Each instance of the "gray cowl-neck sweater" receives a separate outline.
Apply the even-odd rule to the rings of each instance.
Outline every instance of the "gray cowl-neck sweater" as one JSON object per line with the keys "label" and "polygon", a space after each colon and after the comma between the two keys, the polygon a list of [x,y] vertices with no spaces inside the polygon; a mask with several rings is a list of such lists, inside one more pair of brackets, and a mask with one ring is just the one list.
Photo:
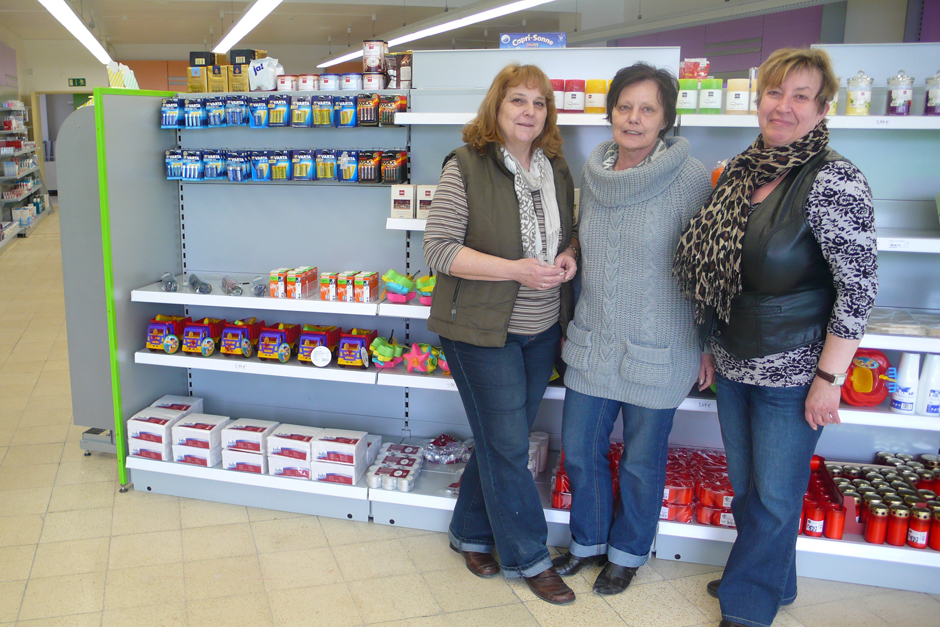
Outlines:
{"label": "gray cowl-neck sweater", "polygon": [[676,408],[689,392],[699,372],[700,356],[692,309],[672,275],[673,258],[681,232],[708,198],[711,190],[708,173],[700,161],[689,156],[689,142],[682,137],[666,138],[667,150],[648,164],[620,171],[604,170],[602,160],[613,142],[604,142],[593,150],[582,173],[579,234],[582,251],[579,269],[583,287],[562,353],[568,368],[564,383],[578,392],[653,409]]}

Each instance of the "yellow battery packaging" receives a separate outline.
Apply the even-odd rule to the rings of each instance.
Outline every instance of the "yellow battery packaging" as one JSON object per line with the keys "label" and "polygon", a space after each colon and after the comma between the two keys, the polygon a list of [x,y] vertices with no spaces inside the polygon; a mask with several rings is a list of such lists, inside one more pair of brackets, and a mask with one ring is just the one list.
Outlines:
{"label": "yellow battery packaging", "polygon": [[357,97],[358,126],[379,126],[379,112],[380,98],[377,93],[361,93]]}
{"label": "yellow battery packaging", "polygon": [[291,180],[291,175],[292,163],[291,156],[289,151],[273,151],[270,155],[270,159],[271,181],[286,181]]}
{"label": "yellow battery packaging", "polygon": [[401,150],[384,151],[381,160],[381,183],[400,184],[407,182],[408,178],[408,155],[407,151]]}
{"label": "yellow battery packaging", "polygon": [[291,118],[290,114],[291,106],[291,97],[287,95],[272,95],[268,97],[268,127],[287,127],[291,126]]}
{"label": "yellow battery packaging", "polygon": [[334,103],[334,120],[337,127],[344,128],[357,127],[357,118],[356,95],[338,95],[333,97]]}
{"label": "yellow battery packaging", "polygon": [[336,150],[328,149],[322,149],[316,151],[317,180],[334,180],[337,178],[336,173],[337,159]]}
{"label": "yellow battery packaging", "polygon": [[303,181],[309,181],[316,180],[315,155],[315,151],[309,150],[294,150],[292,153],[292,167],[291,176],[292,180]]}
{"label": "yellow battery packaging", "polygon": [[312,98],[312,107],[313,127],[325,128],[333,126],[333,97],[330,95],[319,95]]}
{"label": "yellow battery packaging", "polygon": [[297,128],[310,128],[312,125],[312,117],[311,102],[312,100],[310,96],[293,96],[291,100],[291,117],[290,126]]}
{"label": "yellow battery packaging", "polygon": [[338,177],[341,182],[358,182],[358,151],[352,150],[342,150],[337,158],[338,164]]}
{"label": "yellow battery packaging", "polygon": [[359,164],[358,175],[360,183],[377,183],[381,181],[381,165],[383,152],[378,150],[360,150],[358,157]]}

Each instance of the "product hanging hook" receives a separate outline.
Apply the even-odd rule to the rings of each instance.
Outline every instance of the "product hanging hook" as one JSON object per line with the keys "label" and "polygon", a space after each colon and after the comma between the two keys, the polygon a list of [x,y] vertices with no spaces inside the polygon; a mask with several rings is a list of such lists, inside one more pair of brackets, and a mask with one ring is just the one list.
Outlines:
{"label": "product hanging hook", "polygon": [[350,40],[351,30],[351,26],[347,26],[347,47],[349,47],[351,45]]}
{"label": "product hanging hook", "polygon": [[371,17],[372,17],[372,37],[375,38],[375,29],[376,15],[374,12]]}
{"label": "product hanging hook", "polygon": [[332,53],[331,47],[332,39],[332,35],[328,36],[329,55],[333,54]]}
{"label": "product hanging hook", "polygon": [[578,7],[578,0],[575,0],[575,20],[576,20],[574,28],[574,32],[578,32],[578,25],[577,25],[579,20]]}
{"label": "product hanging hook", "polygon": [[403,27],[407,26],[406,25],[405,13],[406,5],[406,0],[403,0]]}
{"label": "product hanging hook", "polygon": [[642,0],[638,0],[638,14],[637,19],[640,20],[642,19]]}
{"label": "product hanging hook", "polygon": [[445,7],[444,11],[445,13],[449,11],[448,0],[445,0]]}

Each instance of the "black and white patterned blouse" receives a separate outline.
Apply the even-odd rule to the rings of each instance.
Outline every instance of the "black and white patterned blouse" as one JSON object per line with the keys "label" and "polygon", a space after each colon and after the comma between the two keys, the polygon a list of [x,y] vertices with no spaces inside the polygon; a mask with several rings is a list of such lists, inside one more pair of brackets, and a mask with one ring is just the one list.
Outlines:
{"label": "black and white patterned blouse", "polygon": [[[827,330],[834,335],[846,339],[860,339],[864,334],[868,318],[874,305],[878,287],[876,235],[872,195],[864,175],[850,162],[838,161],[826,165],[819,173],[807,197],[805,209],[807,221],[833,274],[836,297]],[[789,387],[810,384],[815,376],[815,370],[825,342],[821,341],[799,348],[754,359],[737,360],[712,339],[710,343],[714,353],[717,373],[734,382],[771,387]]]}

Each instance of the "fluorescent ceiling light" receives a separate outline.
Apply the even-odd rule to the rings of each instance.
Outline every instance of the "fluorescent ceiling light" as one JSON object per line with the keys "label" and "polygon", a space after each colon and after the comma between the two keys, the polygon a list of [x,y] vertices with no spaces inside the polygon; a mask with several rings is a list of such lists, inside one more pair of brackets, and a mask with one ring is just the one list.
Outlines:
{"label": "fluorescent ceiling light", "polygon": [[[471,25],[484,21],[497,18],[505,15],[524,10],[553,1],[554,0],[520,0],[477,13],[447,21],[443,23],[389,40],[388,44],[389,48],[411,42],[420,39]],[[336,64],[355,59],[362,56],[363,52],[359,50],[341,56],[335,59],[319,64],[318,67],[325,68]]]}
{"label": "fluorescent ceiling light", "polygon": [[79,19],[71,8],[62,0],[38,0],[80,43],[82,43],[101,63],[106,65],[112,61],[106,50],[90,31]]}
{"label": "fluorescent ceiling light", "polygon": [[252,30],[280,4],[283,0],[257,0],[244,14],[231,30],[220,42],[213,50],[214,53],[222,54],[226,53]]}

